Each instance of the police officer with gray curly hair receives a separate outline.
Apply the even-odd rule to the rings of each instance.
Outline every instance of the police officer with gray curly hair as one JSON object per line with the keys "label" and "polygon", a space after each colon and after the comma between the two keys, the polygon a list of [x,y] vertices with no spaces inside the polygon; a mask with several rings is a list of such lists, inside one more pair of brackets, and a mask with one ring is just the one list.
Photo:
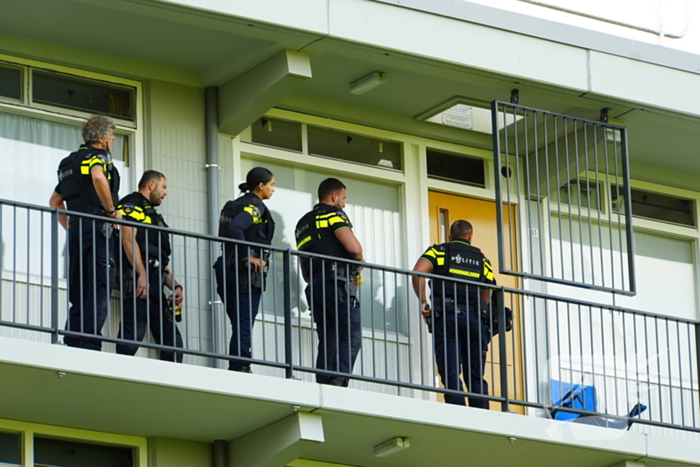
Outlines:
{"label": "police officer with gray curly hair", "polygon": [[93,116],[82,126],[83,145],[60,162],[58,169],[58,183],[48,203],[52,208],[63,209],[73,212],[101,216],[97,219],[74,215],[59,215],[59,222],[68,232],[69,273],[68,280],[68,292],[70,304],[66,329],[74,334],[65,335],[64,342],[69,346],[101,351],[101,341],[88,336],[101,336],[101,330],[107,318],[107,309],[113,280],[115,260],[115,244],[112,237],[113,226],[110,220],[123,218],[116,209],[120,179],[118,169],[114,166],[110,152],[113,146],[115,124],[106,116]]}

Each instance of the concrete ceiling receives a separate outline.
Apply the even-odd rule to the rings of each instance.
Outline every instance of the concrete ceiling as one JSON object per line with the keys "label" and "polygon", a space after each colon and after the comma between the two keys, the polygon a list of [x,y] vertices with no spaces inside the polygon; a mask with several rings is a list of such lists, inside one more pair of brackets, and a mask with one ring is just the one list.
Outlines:
{"label": "concrete ceiling", "polygon": [[[586,118],[597,119],[601,108],[611,108],[610,116],[629,128],[629,148],[632,161],[700,174],[700,159],[695,156],[700,143],[700,122],[649,109],[641,109],[632,104],[503,76],[487,75],[479,71],[397,54],[297,31],[285,30],[234,18],[221,17],[144,2],[100,0],[0,0],[0,34],[113,56],[125,57],[146,64],[156,64],[187,71],[198,76],[200,86],[223,84],[284,49],[303,50],[311,56],[313,76],[299,91],[279,104],[284,108],[482,148],[490,148],[490,136],[418,121],[414,117],[455,96],[463,96],[486,104],[495,99],[508,100],[512,88],[520,88],[521,104]],[[350,82],[373,71],[385,71],[388,82],[363,96],[352,95],[348,89]],[[92,67],[113,73],[107,59],[104,64],[94,63]]]}

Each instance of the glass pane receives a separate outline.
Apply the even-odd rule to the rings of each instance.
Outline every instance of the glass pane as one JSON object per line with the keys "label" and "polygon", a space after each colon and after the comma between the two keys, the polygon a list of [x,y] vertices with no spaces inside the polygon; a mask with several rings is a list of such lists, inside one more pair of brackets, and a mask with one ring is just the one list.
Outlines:
{"label": "glass pane", "polygon": [[33,70],[32,75],[32,96],[33,102],[54,105],[66,108],[102,114],[130,120],[134,119],[134,89],[109,85],[94,81],[77,78],[59,74]]}
{"label": "glass pane", "polygon": [[[60,161],[82,144],[81,130],[80,126],[4,112],[0,112],[0,164],[3,168],[0,172],[0,199],[4,199],[45,206],[57,182],[56,170]],[[15,248],[18,253],[16,268],[17,273],[22,274],[27,273],[40,275],[42,270],[42,250],[44,269],[47,273],[46,265],[50,264],[49,250],[41,247],[44,241],[40,227],[41,221],[39,213],[34,213],[28,217],[25,209],[15,212],[7,206],[0,209],[0,251],[0,267],[10,267],[15,260],[14,256]],[[117,135],[113,152],[115,163],[122,176],[120,196],[126,195],[131,189],[129,170],[119,158],[123,155],[129,139],[124,135]],[[65,233],[63,229],[59,229],[59,245],[64,245]],[[64,264],[62,260],[59,264],[59,275],[64,278]],[[26,253],[28,247],[36,253],[29,255],[29,262]],[[28,223],[36,228],[27,230]],[[50,231],[45,227],[44,236]]]}
{"label": "glass pane", "polygon": [[[694,203],[692,200],[679,198],[657,193],[633,189],[631,191],[632,198],[631,202],[633,215],[639,217],[688,226],[695,226]],[[622,188],[615,185],[611,185],[611,199],[614,212],[624,212],[624,199]]]}
{"label": "glass pane", "polygon": [[21,70],[14,68],[0,67],[0,96],[8,97],[14,99],[21,100]]}
{"label": "glass pane", "polygon": [[392,169],[402,170],[401,144],[337,131],[308,126],[309,154],[327,157],[358,163]]}
{"label": "glass pane", "polygon": [[17,433],[0,433],[0,463],[11,465],[21,465],[21,435]]}
{"label": "glass pane", "polygon": [[68,467],[133,467],[133,448],[128,448],[90,444],[74,441],[67,441],[54,439],[35,437],[34,446],[35,466]]}
{"label": "glass pane", "polygon": [[268,146],[302,152],[301,124],[293,122],[262,117],[252,125],[252,142]]}
{"label": "glass pane", "polygon": [[598,210],[602,204],[600,197],[600,185],[594,181],[582,179],[574,179],[569,182],[561,186],[558,194],[553,194],[552,202],[558,202],[570,206],[571,210],[585,209]]}
{"label": "glass pane", "polygon": [[484,161],[481,159],[475,159],[434,150],[428,148],[427,153],[427,168],[428,174],[431,178],[435,178],[467,183],[474,186],[485,187],[485,182]]}
{"label": "glass pane", "polygon": [[[397,186],[376,183],[340,175],[339,179],[348,187],[346,211],[353,225],[354,233],[362,244],[366,261],[394,267],[404,267],[399,191]],[[274,172],[276,183],[276,193],[266,203],[276,224],[276,230],[272,245],[276,247],[296,249],[294,230],[299,219],[317,203],[317,191],[319,183],[329,177],[327,173],[242,157],[241,164],[242,175],[259,164]],[[376,272],[363,274],[364,284],[360,290],[363,326],[384,330],[407,332],[407,324],[405,300],[407,293],[406,287],[392,275]],[[271,271],[261,307],[266,313],[283,313],[283,279],[281,265],[276,265]],[[292,287],[293,314],[309,317],[309,308],[304,296],[299,297],[297,291],[304,291],[305,283],[301,276],[296,277],[296,264],[294,264],[292,284],[299,284]]]}

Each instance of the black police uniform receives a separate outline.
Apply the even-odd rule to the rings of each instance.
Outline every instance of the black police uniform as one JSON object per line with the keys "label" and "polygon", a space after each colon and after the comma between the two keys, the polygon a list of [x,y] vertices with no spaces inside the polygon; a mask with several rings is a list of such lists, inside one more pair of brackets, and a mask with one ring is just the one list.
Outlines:
{"label": "black police uniform", "polygon": [[[114,240],[109,220],[101,221],[69,215],[68,245],[69,255],[68,293],[70,304],[66,330],[90,335],[101,336],[101,330],[107,317],[108,304],[114,275]],[[58,169],[58,184],[55,189],[55,193],[63,198],[69,211],[100,215],[107,215],[93,185],[91,170],[95,167],[101,167],[109,183],[113,202],[116,206],[120,181],[120,176],[108,152],[88,145],[84,145],[60,162]],[[70,346],[96,350],[101,350],[101,341],[80,336],[66,336],[63,341]]]}
{"label": "black police uniform", "polygon": [[[131,262],[132,258],[127,258],[125,252],[121,261],[122,267],[122,293],[123,313],[118,337],[131,341],[142,342],[148,326],[156,343],[167,346],[183,348],[182,338],[174,319],[173,309],[162,291],[168,274],[164,269],[168,266],[172,250],[169,236],[166,232],[139,227],[137,229],[136,239],[147,275],[148,293],[145,299],[135,297],[137,276]],[[117,210],[122,214],[123,219],[149,225],[168,227],[163,218],[155,209],[147,198],[139,192],[134,192],[120,200]],[[130,345],[121,343],[117,345],[117,354],[135,355],[139,345]],[[183,354],[160,350],[160,360],[182,362]]]}
{"label": "black police uniform", "polygon": [[[305,293],[316,324],[319,342],[316,364],[316,368],[348,374],[352,373],[355,361],[361,348],[361,316],[355,280],[358,271],[349,263],[336,260],[302,257],[301,262],[302,272],[308,283]],[[298,250],[340,258],[350,259],[350,256],[335,235],[338,230],[353,227],[347,215],[340,209],[330,205],[319,203],[297,223],[295,234]],[[349,378],[316,374],[317,383],[348,386]]]}
{"label": "black police uniform", "polygon": [[[267,262],[269,258],[269,250],[263,248],[225,242],[223,254],[214,264],[218,295],[224,303],[233,329],[229,347],[229,355],[236,357],[252,358],[251,338],[252,326],[257,315],[262,294],[265,287],[266,272],[256,273],[247,258],[260,258]],[[271,244],[274,234],[275,224],[269,211],[261,199],[253,193],[248,193],[235,200],[227,202],[220,214],[219,236],[221,237],[267,245]],[[229,370],[250,372],[250,363],[238,361],[229,361]]]}
{"label": "black police uniform", "polygon": [[[460,378],[460,365],[463,369],[469,392],[477,394],[488,394],[488,386],[483,377],[487,350],[491,337],[490,329],[483,320],[482,312],[486,304],[481,302],[481,292],[483,288],[447,280],[431,279],[432,315],[429,322],[432,326],[437,366],[444,386],[449,389],[463,390]],[[457,239],[448,243],[432,246],[420,257],[432,263],[434,274],[480,282],[494,285],[493,269],[490,263],[478,248],[474,247],[466,240]],[[489,404],[487,400],[469,397],[469,406],[488,409]],[[465,405],[464,397],[447,394],[444,401],[451,404]]]}

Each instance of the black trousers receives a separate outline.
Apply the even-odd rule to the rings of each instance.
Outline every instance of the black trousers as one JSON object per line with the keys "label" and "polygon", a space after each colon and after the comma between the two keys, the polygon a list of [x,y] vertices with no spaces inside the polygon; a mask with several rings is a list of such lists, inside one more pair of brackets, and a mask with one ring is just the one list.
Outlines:
{"label": "black trousers", "polygon": [[[361,348],[362,337],[361,313],[358,299],[348,293],[346,283],[337,281],[333,272],[316,275],[306,288],[305,293],[313,315],[318,337],[318,346],[316,364],[316,368],[348,374],[352,374],[354,365]],[[350,378],[317,374],[316,381],[321,384],[331,384],[341,386],[348,386]]]}
{"label": "black trousers", "polygon": [[[436,361],[443,385],[448,389],[464,391],[459,373],[464,374],[464,379],[468,387],[468,391],[475,394],[488,394],[488,385],[483,376],[486,362],[486,356],[491,337],[490,331],[477,312],[453,311],[436,316],[433,323],[433,335]],[[488,400],[475,397],[469,397],[469,406],[486,409],[490,408]],[[464,396],[445,394],[445,400],[447,404],[466,405]]]}
{"label": "black trousers", "polygon": [[[82,333],[86,336],[64,336],[64,343],[69,346],[101,351],[101,331],[107,317],[108,306],[115,269],[113,239],[108,239],[102,231],[103,222],[84,219],[69,228],[68,234],[68,253],[69,257],[68,290],[70,305],[66,326],[67,330]],[[99,338],[89,338],[94,335]]]}
{"label": "black trousers", "polygon": [[[136,342],[143,341],[147,327],[149,329],[156,343],[167,346],[182,348],[183,342],[182,337],[175,322],[173,313],[163,292],[165,274],[158,269],[150,269],[148,273],[148,294],[146,299],[135,298],[133,289],[123,291],[123,311],[118,338]],[[183,354],[178,352],[160,350],[160,360],[182,362]],[[134,355],[140,346],[121,343],[117,345],[117,354]]]}

